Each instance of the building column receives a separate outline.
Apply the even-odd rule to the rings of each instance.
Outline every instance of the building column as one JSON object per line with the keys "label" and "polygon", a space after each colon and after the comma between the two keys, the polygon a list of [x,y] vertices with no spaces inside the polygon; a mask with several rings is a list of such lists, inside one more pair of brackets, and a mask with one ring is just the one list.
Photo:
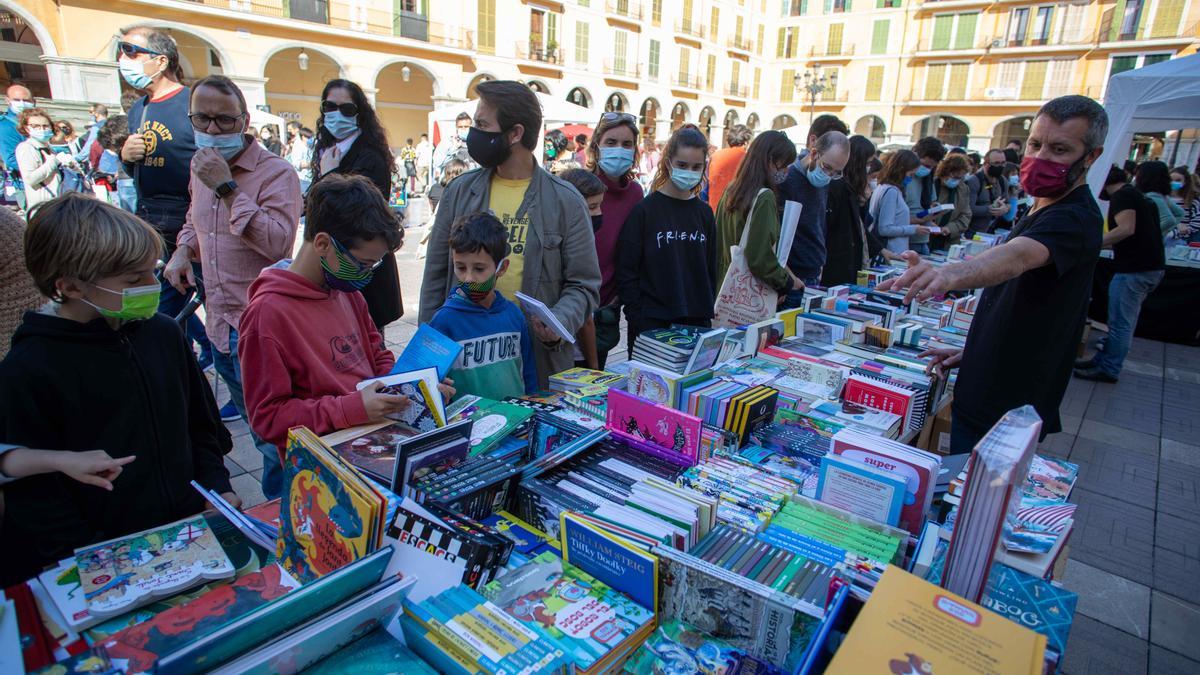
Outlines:
{"label": "building column", "polygon": [[378,92],[378,88],[372,87],[362,87],[364,93],[366,97],[372,106],[376,106],[376,96]]}
{"label": "building column", "polygon": [[239,88],[245,97],[248,109],[253,110],[266,105],[266,97],[265,88],[268,78],[249,76],[241,76],[227,75]]}
{"label": "building column", "polygon": [[121,97],[119,69],[115,61],[102,61],[70,57],[41,55],[40,59],[45,64],[53,98],[60,100],[119,105]]}
{"label": "building column", "polygon": [[450,96],[435,96],[431,98],[432,103],[435,110],[441,109],[453,106],[468,100],[466,98]]}

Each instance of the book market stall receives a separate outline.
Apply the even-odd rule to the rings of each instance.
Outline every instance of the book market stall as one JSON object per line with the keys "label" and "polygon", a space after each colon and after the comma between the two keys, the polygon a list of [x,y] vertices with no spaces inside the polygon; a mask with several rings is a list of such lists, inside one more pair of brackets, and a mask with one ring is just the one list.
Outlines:
{"label": "book market stall", "polygon": [[[858,285],[806,290],[804,305],[751,325],[723,330],[679,326],[640,333],[631,360],[602,372],[577,368],[551,376],[549,392],[497,401],[466,395],[443,401],[436,386],[460,347],[423,325],[383,384],[413,402],[396,420],[318,436],[302,426],[291,430],[286,444],[283,498],[241,511],[196,484],[213,509],[167,526],[87,547],[41,575],[8,589],[0,624],[5,672],[186,673],[402,672],[407,673],[680,673],[1055,672],[1066,647],[1077,597],[1056,582],[1066,557],[1076,506],[1070,502],[1077,466],[1035,454],[1042,420],[1028,407],[1010,411],[967,456],[946,457],[946,415],[956,381],[925,372],[924,348],[963,345],[975,308],[975,294],[905,304],[903,295],[872,289],[901,270],[887,266],[861,272]],[[952,249],[950,258],[970,256],[1000,241],[999,235],[981,235]]]}

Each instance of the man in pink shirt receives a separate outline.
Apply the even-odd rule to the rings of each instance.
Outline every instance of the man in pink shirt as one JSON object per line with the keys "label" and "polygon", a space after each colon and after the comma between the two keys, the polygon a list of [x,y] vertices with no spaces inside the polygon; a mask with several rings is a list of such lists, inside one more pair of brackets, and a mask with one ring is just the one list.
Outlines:
{"label": "man in pink shirt", "polygon": [[[245,404],[237,347],[239,322],[247,304],[248,288],[263,269],[290,255],[303,205],[298,176],[290,163],[268,151],[246,132],[249,116],[245,98],[236,85],[224,76],[210,76],[194,84],[191,91],[190,114],[198,149],[191,162],[190,190],[192,198],[186,221],[177,238],[177,247],[163,274],[180,291],[196,285],[190,262],[199,257],[205,294],[206,328],[212,342],[215,369],[229,387],[231,400],[243,418],[249,420]],[[282,473],[276,449],[251,432],[252,438],[263,457],[262,489],[268,499],[280,496]]]}

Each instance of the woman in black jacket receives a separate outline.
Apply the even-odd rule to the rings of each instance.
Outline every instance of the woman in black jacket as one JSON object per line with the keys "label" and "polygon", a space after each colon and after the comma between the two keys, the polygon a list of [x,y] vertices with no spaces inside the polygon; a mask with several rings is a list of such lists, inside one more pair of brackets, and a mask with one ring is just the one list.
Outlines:
{"label": "woman in black jacket", "polygon": [[825,240],[827,252],[826,261],[821,278],[822,285],[827,286],[857,283],[857,274],[865,265],[867,258],[864,254],[865,229],[862,220],[861,204],[867,188],[867,167],[875,152],[875,145],[864,136],[857,135],[850,138],[849,158],[843,172],[843,179],[831,182],[828,193]]}
{"label": "woman in black jacket", "polygon": [[[360,86],[346,79],[334,79],[325,85],[322,95],[321,111],[311,165],[314,169],[314,184],[329,173],[363,175],[373,182],[386,200],[391,196],[393,158],[383,127]],[[368,285],[361,289],[373,321],[382,334],[385,326],[403,316],[403,306],[395,257],[388,254]]]}

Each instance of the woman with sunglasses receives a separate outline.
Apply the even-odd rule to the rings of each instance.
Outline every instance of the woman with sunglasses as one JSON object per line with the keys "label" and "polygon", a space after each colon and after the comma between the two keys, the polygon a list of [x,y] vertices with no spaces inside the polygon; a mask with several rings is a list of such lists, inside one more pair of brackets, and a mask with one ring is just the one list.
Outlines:
{"label": "woman with sunglasses", "polygon": [[631,355],[638,334],[646,330],[669,327],[673,324],[704,327],[711,326],[717,284],[716,225],[712,209],[698,195],[708,164],[708,140],[694,124],[685,124],[673,133],[668,142],[649,195],[633,209],[623,226],[618,244],[617,288],[629,322],[628,344]]}
{"label": "woman with sunglasses", "polygon": [[66,152],[74,156],[79,153],[81,146],[81,140],[74,130],[73,126],[69,121],[63,120],[54,121],[54,125],[55,134],[50,142],[51,147],[56,151]]}
{"label": "woman with sunglasses", "polygon": [[[391,195],[393,158],[384,128],[360,86],[350,80],[336,79],[327,83],[324,88],[310,166],[316,168],[313,178],[314,185],[328,174],[361,175],[369,179],[386,199]],[[396,262],[393,255],[386,255],[368,284],[360,288],[372,319],[380,331],[404,314]]]}
{"label": "woman with sunglasses", "polygon": [[606,187],[600,209],[599,221],[593,216],[597,255],[601,270],[600,305],[594,315],[598,367],[604,368],[608,352],[619,342],[620,306],[615,275],[617,268],[617,243],[627,218],[636,205],[643,200],[644,192],[636,177],[639,132],[635,116],[622,112],[606,112],[601,117],[585,149],[586,168],[599,177]]}

